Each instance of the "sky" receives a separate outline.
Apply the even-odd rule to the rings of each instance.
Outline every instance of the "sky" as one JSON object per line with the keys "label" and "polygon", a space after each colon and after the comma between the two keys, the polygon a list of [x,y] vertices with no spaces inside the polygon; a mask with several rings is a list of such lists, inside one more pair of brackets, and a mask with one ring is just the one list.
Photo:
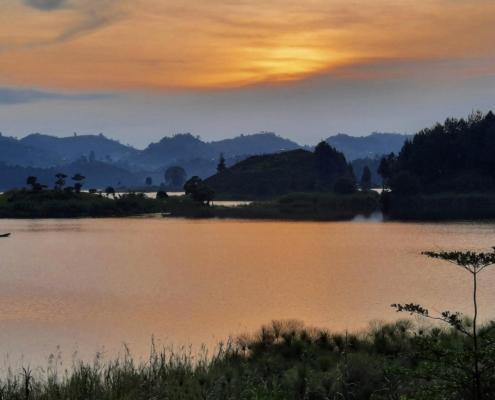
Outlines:
{"label": "sky", "polygon": [[101,133],[140,148],[165,136],[188,132],[208,141],[265,131],[271,131],[302,144],[315,144],[321,139],[339,133],[357,136],[378,132],[414,133],[448,117],[465,117],[473,110],[487,111],[495,108],[495,1],[489,0],[297,0],[0,0],[0,130],[4,135],[20,137],[36,132],[60,136]]}

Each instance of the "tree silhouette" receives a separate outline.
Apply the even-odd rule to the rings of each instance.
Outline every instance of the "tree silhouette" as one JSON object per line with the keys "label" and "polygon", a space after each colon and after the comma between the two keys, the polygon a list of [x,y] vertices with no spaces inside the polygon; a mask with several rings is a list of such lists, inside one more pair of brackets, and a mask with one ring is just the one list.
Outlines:
{"label": "tree silhouette", "polygon": [[391,171],[389,162],[388,162],[387,158],[383,157],[380,162],[380,164],[377,171],[378,173],[382,178],[382,188],[385,189],[385,181],[389,179]]}
{"label": "tree silhouette", "polygon": [[64,185],[65,187],[66,182],[65,178],[68,176],[62,173],[59,173],[54,176],[57,178],[55,185],[56,189],[61,190]]}
{"label": "tree silhouette", "polygon": [[105,192],[107,196],[107,197],[111,195],[112,195],[115,200],[115,190],[112,186],[108,186],[105,190]]}
{"label": "tree silhouette", "polygon": [[91,149],[89,156],[89,161],[92,162],[95,160],[95,152],[92,150]]}
{"label": "tree silhouette", "polygon": [[219,172],[223,171],[227,169],[225,162],[225,159],[223,153],[220,153],[219,161],[216,168],[217,172]]}
{"label": "tree silhouette", "polygon": [[146,185],[148,185],[148,186],[152,185],[152,179],[151,177],[147,177],[145,181]]}
{"label": "tree silhouette", "polygon": [[80,191],[83,185],[81,182],[81,180],[82,182],[85,178],[86,177],[79,173],[76,173],[71,179],[76,182],[74,185],[75,191],[76,193],[80,193]]}
{"label": "tree silhouette", "polygon": [[174,186],[180,186],[184,184],[186,180],[187,176],[186,172],[182,167],[178,166],[172,166],[166,170],[164,177],[167,184]]}
{"label": "tree silhouette", "polygon": [[207,205],[213,200],[215,196],[215,192],[208,186],[203,185],[202,179],[197,176],[192,176],[184,185],[184,190],[186,195],[190,195],[194,201],[201,202]]}
{"label": "tree silhouette", "polygon": [[370,190],[371,188],[371,179],[372,177],[371,172],[368,166],[365,166],[362,174],[360,183],[361,185],[361,189],[364,190]]}
{"label": "tree silhouette", "polygon": [[428,310],[417,304],[391,304],[399,312],[406,312],[446,323],[466,337],[470,345],[456,351],[442,348],[436,341],[426,337],[418,339],[418,350],[414,356],[421,359],[425,362],[413,371],[405,372],[417,378],[430,379],[434,378],[444,382],[444,385],[436,385],[439,390],[450,389],[457,393],[460,389],[472,399],[477,400],[482,399],[484,393],[489,393],[489,382],[495,378],[495,354],[493,348],[493,341],[488,337],[488,333],[495,329],[495,322],[490,322],[489,326],[481,329],[478,325],[477,276],[487,267],[495,264],[495,246],[491,253],[459,252],[423,252],[423,254],[431,258],[443,260],[460,267],[471,274],[473,281],[473,309],[474,313],[472,324],[461,317],[461,313],[446,311],[442,312],[437,316],[430,315]]}

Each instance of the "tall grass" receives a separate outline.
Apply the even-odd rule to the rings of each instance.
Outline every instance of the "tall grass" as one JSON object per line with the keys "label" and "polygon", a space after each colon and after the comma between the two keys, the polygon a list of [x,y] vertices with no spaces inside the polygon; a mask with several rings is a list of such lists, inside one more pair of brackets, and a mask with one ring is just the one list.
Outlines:
{"label": "tall grass", "polygon": [[374,323],[366,330],[359,332],[332,333],[325,329],[308,327],[298,320],[274,320],[253,334],[243,334],[225,343],[221,343],[211,354],[204,346],[197,355],[189,348],[157,348],[153,342],[150,357],[143,361],[136,361],[127,348],[122,356],[108,361],[98,353],[91,363],[75,362],[71,369],[62,369],[56,362],[43,369],[22,368],[18,371],[6,370],[0,382],[0,399],[181,399],[380,399],[465,398],[462,392],[446,392],[427,397],[422,394],[425,388],[438,383],[433,379],[429,381],[406,377],[394,372],[406,367],[410,369],[420,368],[423,361],[415,357],[414,351],[419,337],[434,341],[443,348],[458,351],[465,345],[463,337],[454,330],[433,325],[417,326],[409,320],[401,320],[391,323]]}

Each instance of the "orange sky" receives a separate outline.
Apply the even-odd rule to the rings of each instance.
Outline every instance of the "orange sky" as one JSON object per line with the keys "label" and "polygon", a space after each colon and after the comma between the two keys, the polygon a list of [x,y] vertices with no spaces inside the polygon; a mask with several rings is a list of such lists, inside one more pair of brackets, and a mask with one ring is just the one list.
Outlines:
{"label": "orange sky", "polygon": [[438,74],[485,74],[495,72],[495,63],[491,62],[495,53],[495,2],[484,0],[402,0],[398,1],[378,0],[346,1],[338,0],[187,0],[2,0],[0,8],[0,86],[35,88],[60,91],[167,91],[227,88],[236,88],[259,83],[280,83],[328,74],[341,79],[362,79],[407,77],[418,73],[414,68],[403,68],[404,64],[446,61],[482,60],[459,70],[446,62]]}

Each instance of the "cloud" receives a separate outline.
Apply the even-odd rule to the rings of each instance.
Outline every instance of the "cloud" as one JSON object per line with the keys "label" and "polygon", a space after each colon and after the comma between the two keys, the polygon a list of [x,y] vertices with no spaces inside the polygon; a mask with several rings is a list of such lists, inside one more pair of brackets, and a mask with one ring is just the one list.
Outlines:
{"label": "cloud", "polygon": [[54,100],[58,99],[73,100],[91,100],[113,97],[117,95],[108,93],[108,94],[95,93],[77,94],[70,94],[51,92],[47,92],[30,89],[4,88],[0,87],[0,105],[8,105],[30,103],[39,100]]}
{"label": "cloud", "polygon": [[49,11],[57,9],[62,8],[64,7],[67,0],[24,0],[24,2],[27,6],[35,8],[44,11]]}

